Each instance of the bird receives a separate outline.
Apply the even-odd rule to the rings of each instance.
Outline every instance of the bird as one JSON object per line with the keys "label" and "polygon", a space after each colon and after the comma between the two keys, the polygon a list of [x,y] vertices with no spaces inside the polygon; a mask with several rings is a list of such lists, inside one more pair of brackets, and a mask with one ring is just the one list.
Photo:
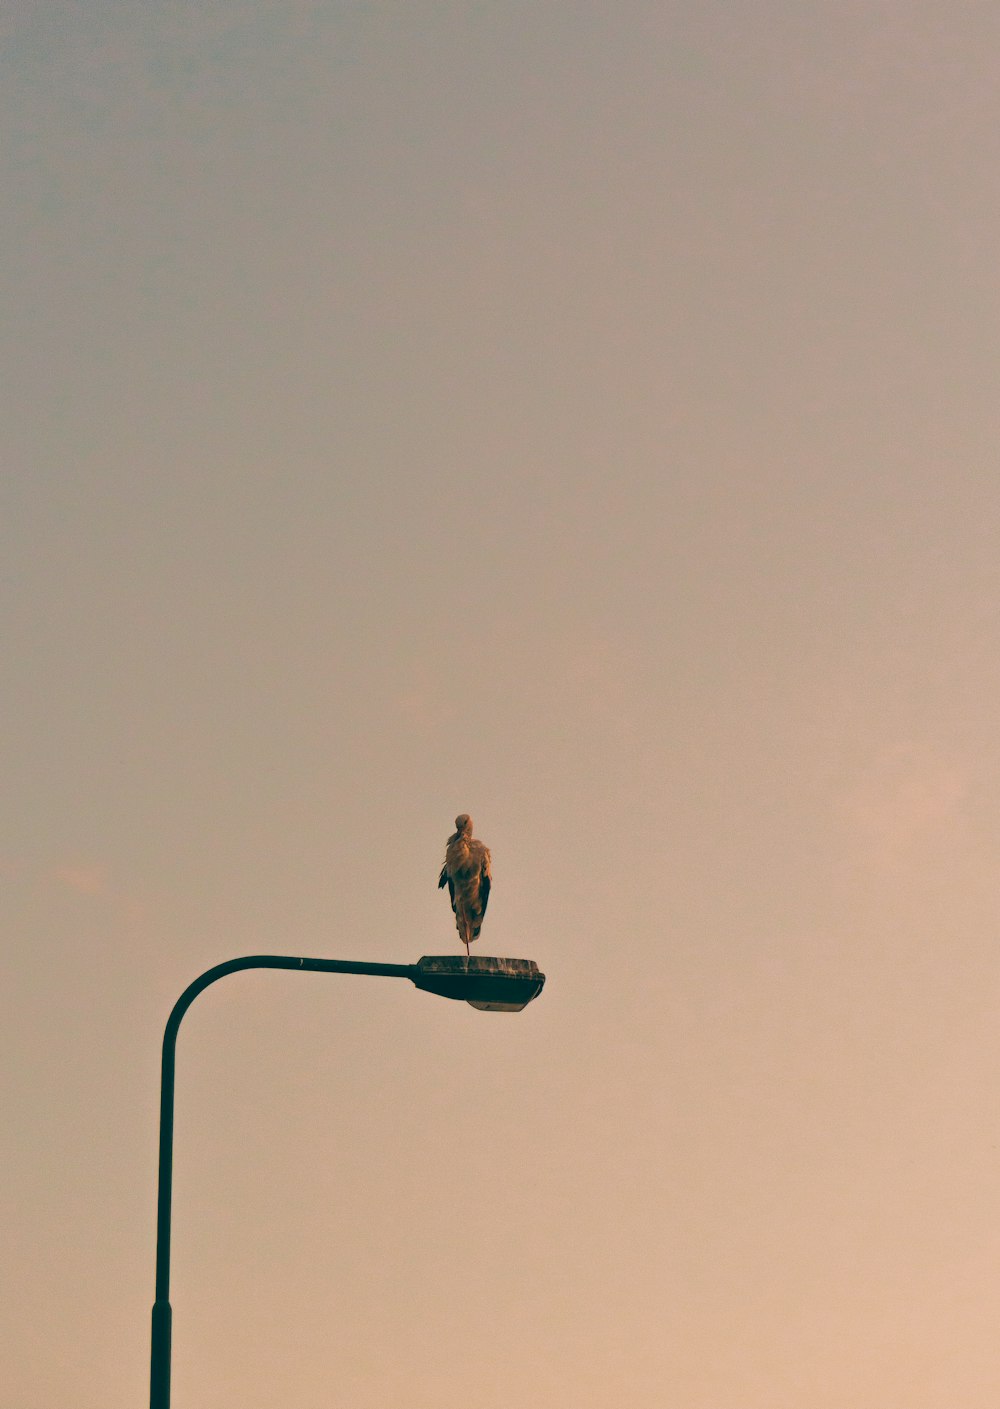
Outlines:
{"label": "bird", "polygon": [[469,955],[469,945],[479,936],[489,897],[491,885],[491,859],[489,849],[472,835],[472,818],[464,813],[455,818],[456,832],[448,838],[444,862],[438,881],[438,888],[448,887],[459,936]]}

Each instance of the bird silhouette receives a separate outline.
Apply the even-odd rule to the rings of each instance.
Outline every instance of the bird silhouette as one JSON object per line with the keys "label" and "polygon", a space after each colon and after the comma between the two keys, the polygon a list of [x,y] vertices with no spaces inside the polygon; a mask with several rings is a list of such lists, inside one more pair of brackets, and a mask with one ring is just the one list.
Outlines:
{"label": "bird silhouette", "polygon": [[491,861],[489,849],[472,835],[472,821],[468,814],[460,814],[455,820],[456,832],[448,838],[444,863],[438,881],[438,888],[448,887],[459,935],[469,954],[469,945],[479,936],[489,897],[491,885]]}

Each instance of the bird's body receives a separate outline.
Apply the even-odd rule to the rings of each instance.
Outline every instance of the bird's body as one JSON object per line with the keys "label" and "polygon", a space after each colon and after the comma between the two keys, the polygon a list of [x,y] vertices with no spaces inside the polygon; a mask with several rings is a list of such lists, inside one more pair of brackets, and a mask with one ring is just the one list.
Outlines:
{"label": "bird's body", "polygon": [[466,813],[456,817],[456,832],[448,839],[444,863],[438,881],[439,888],[448,887],[459,935],[468,952],[470,944],[479,936],[488,901],[491,884],[490,851],[484,844],[472,836],[472,820]]}

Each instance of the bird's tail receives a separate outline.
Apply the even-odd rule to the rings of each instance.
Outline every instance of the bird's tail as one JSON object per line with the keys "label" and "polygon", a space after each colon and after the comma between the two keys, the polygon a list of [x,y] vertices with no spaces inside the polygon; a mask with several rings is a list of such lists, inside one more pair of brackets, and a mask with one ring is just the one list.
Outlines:
{"label": "bird's tail", "polygon": [[463,913],[457,913],[456,918],[456,925],[460,938],[468,952],[470,944],[477,938],[480,930],[480,925],[475,923],[474,919]]}

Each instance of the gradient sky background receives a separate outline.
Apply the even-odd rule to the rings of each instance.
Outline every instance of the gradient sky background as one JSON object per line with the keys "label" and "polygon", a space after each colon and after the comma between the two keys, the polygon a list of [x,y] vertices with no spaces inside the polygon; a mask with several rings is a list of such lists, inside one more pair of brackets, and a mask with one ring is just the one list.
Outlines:
{"label": "gradient sky background", "polygon": [[414,1409],[994,1409],[1000,1398],[1000,1053],[997,893],[1000,879],[998,337],[1000,214],[1000,13],[995,4],[773,0],[684,3],[317,3],[313,0],[11,0],[0,30],[4,682],[3,987],[4,1403],[15,1409],[130,1409],[147,1398],[160,1036],[173,999],[211,963],[260,950],[401,962],[459,947],[436,877],[454,814],[468,809],[494,854],[495,886],[481,951],[535,958],[550,978],[542,999],[519,1017],[484,1015],[387,981],[259,972],[226,979],[191,1009],[179,1048],[173,1304],[177,1408]]}

